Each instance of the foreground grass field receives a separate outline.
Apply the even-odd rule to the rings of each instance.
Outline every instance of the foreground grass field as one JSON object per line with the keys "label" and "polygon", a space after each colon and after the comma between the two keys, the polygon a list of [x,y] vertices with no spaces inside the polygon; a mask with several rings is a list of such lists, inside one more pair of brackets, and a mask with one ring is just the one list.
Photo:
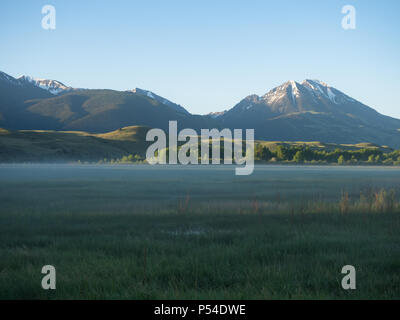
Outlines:
{"label": "foreground grass field", "polygon": [[[285,174],[277,168],[258,169],[253,177],[236,178],[230,170],[219,169],[206,171],[196,169],[172,170],[90,167],[0,167],[0,198],[2,206],[0,210],[0,299],[219,299],[400,299],[400,213],[397,206],[390,208],[391,213],[374,210],[357,212],[363,207],[351,199],[372,176],[377,186],[392,186],[396,191],[399,171],[378,169],[320,169],[299,168]],[[346,264],[355,265],[357,272],[357,290],[346,291],[341,288],[341,268]],[[52,291],[41,290],[41,267],[49,264],[57,268],[57,289]],[[348,185],[350,209],[343,214],[340,209],[343,202],[339,181]],[[322,192],[318,197],[308,188],[312,185]]]}
{"label": "foreground grass field", "polygon": [[[56,217],[49,214],[34,217],[14,216],[2,217],[1,229],[0,298],[61,299],[211,299],[293,299],[358,298],[367,299],[400,298],[400,280],[399,237],[400,218],[399,214],[342,216],[334,215],[273,215],[269,216],[212,214],[201,215],[143,215],[87,214],[83,213],[78,216],[63,214]],[[47,264],[53,264],[57,270],[57,289],[52,292],[41,290],[41,267]],[[357,268],[357,290],[347,291],[341,289],[341,268],[349,263]]]}

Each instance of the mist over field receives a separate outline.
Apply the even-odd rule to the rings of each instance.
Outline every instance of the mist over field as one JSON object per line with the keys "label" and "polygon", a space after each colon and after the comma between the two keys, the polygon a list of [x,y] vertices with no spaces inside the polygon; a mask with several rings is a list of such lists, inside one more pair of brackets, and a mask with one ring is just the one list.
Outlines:
{"label": "mist over field", "polygon": [[0,197],[3,211],[9,204],[11,210],[15,206],[20,206],[26,210],[33,210],[36,204],[42,209],[49,207],[56,212],[66,210],[78,210],[88,209],[92,211],[118,209],[136,211],[146,208],[152,208],[156,211],[174,210],[180,201],[189,198],[188,210],[198,210],[198,206],[221,206],[232,205],[235,211],[239,210],[241,203],[244,210],[250,209],[252,201],[256,200],[261,203],[287,203],[304,204],[315,201],[338,202],[343,192],[348,192],[355,197],[359,197],[361,192],[384,189],[400,190],[400,169],[388,167],[353,167],[266,165],[256,165],[254,174],[242,178],[234,175],[235,166],[223,165],[190,166],[170,165],[63,165],[47,164],[4,165],[0,166]]}

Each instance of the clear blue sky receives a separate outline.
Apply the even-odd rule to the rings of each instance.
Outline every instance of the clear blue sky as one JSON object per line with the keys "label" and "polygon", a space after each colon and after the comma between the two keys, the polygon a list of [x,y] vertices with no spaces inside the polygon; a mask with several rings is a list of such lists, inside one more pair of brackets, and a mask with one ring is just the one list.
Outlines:
{"label": "clear blue sky", "polygon": [[[290,79],[300,81],[306,78],[320,79],[385,114],[400,118],[400,1],[354,0],[254,1],[216,0],[104,1],[45,0],[0,0],[0,70],[15,76],[25,74],[37,77],[55,79],[73,87],[106,88],[124,90],[136,87],[148,89],[184,106],[191,112],[201,114],[228,109],[250,93],[262,94]],[[41,7],[46,4],[54,5],[57,11],[56,31],[46,31],[41,28]],[[343,30],[341,26],[342,7],[347,4],[354,5],[357,11],[357,30]]]}

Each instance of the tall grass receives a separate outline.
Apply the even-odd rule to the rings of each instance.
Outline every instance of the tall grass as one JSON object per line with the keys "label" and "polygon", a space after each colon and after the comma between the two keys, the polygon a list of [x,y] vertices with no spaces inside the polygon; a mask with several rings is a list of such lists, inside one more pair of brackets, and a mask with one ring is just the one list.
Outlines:
{"label": "tall grass", "polygon": [[400,203],[397,197],[394,189],[387,190],[382,188],[378,190],[369,190],[365,192],[360,192],[359,199],[353,201],[352,206],[352,211],[371,213],[383,213],[400,212]]}
{"label": "tall grass", "polygon": [[275,197],[267,199],[255,196],[251,199],[239,201],[238,200],[198,201],[191,201],[192,198],[196,200],[196,194],[192,195],[188,194],[184,197],[179,199],[175,210],[163,210],[161,211],[179,214],[200,214],[211,211],[216,214],[228,214],[232,213],[245,214],[314,214],[337,213],[343,214],[360,213],[389,213],[400,212],[400,202],[395,190],[391,189],[380,188],[375,190],[369,189],[361,191],[357,194],[352,194],[347,191],[342,191],[336,200],[325,199],[317,195],[303,199],[284,199],[279,192]]}

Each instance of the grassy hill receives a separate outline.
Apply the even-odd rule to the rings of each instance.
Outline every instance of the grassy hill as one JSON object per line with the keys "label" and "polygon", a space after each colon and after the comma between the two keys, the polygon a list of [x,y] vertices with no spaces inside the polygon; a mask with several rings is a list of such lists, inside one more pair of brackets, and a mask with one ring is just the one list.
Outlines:
{"label": "grassy hill", "polygon": [[12,131],[0,129],[0,162],[46,162],[91,161],[98,161],[104,159],[120,158],[132,154],[137,154],[144,156],[147,147],[149,143],[145,141],[146,132],[150,128],[137,126],[123,128],[112,132],[101,134],[94,134],[78,131],[58,131],[30,130]]}
{"label": "grassy hill", "polygon": [[[125,156],[137,155],[144,159],[146,150],[150,143],[145,141],[146,133],[151,128],[144,126],[131,126],[105,133],[91,133],[80,131],[25,130],[15,131],[0,129],[0,162],[63,162],[84,161],[95,162],[103,160],[120,159]],[[271,141],[255,141],[258,147],[265,147],[274,152],[280,146],[288,148],[308,148],[321,151],[331,152],[337,149],[348,151],[364,150],[365,149],[378,150],[385,154],[394,151],[390,148],[369,143],[362,143],[353,145],[346,144],[323,143],[318,141],[312,142],[293,142]]]}

